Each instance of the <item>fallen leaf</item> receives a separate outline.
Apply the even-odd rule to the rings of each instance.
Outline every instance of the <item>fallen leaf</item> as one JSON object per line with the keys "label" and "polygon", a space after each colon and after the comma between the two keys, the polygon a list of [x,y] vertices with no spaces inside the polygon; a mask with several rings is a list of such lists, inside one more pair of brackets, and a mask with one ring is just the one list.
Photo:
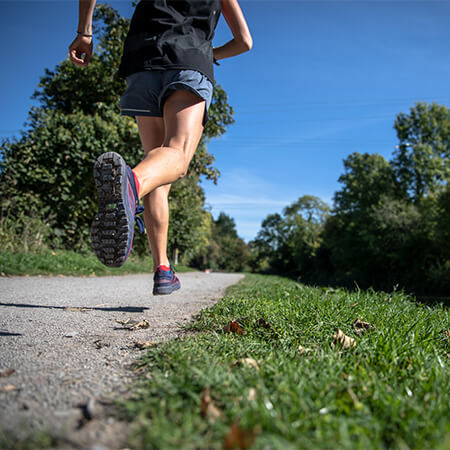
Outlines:
{"label": "fallen leaf", "polygon": [[0,368],[0,377],[8,377],[12,375],[15,371],[15,369],[9,368],[10,369],[2,370]]}
{"label": "fallen leaf", "polygon": [[258,361],[252,358],[242,358],[235,363],[235,365],[240,366],[247,366],[247,367],[259,369],[259,362],[260,364],[261,360]]}
{"label": "fallen leaf", "polygon": [[201,408],[202,416],[207,419],[211,423],[216,421],[223,413],[213,404],[208,386],[203,392],[201,402]]}
{"label": "fallen leaf", "polygon": [[303,347],[304,346],[299,345],[298,350],[298,351],[300,355],[308,353],[313,351],[312,349]]}
{"label": "fallen leaf", "polygon": [[252,446],[256,435],[259,431],[256,427],[250,429],[244,430],[240,427],[239,423],[233,423],[230,427],[228,432],[225,438],[223,446],[226,450],[239,449],[246,450]]}
{"label": "fallen leaf", "polygon": [[134,324],[133,329],[145,329],[150,327],[150,323],[145,319],[143,319],[143,320],[139,322],[135,325]]}
{"label": "fallen leaf", "polygon": [[230,321],[226,327],[225,327],[224,331],[230,333],[230,332],[235,333],[242,335],[243,333],[243,331],[240,325],[237,321]]}
{"label": "fallen leaf", "polygon": [[111,345],[108,343],[103,342],[100,340],[96,340],[95,342],[94,340],[94,345],[98,348],[96,349],[100,349],[104,347],[108,347]]}
{"label": "fallen leaf", "polygon": [[134,347],[139,349],[142,350],[149,348],[155,345],[155,343],[153,342],[148,341],[144,342],[136,341],[132,344],[134,344]]}
{"label": "fallen leaf", "polygon": [[80,429],[87,421],[90,421],[97,417],[99,414],[95,399],[91,396],[86,403],[78,405],[81,411],[82,415],[79,425]]}
{"label": "fallen leaf", "polygon": [[271,325],[271,324],[267,322],[264,318],[262,318],[262,317],[258,319],[258,325],[273,332],[275,332],[275,331]]}
{"label": "fallen leaf", "polygon": [[340,329],[338,329],[333,337],[333,341],[332,341],[331,345],[334,349],[335,346],[340,347],[342,347],[346,349],[352,347],[356,347],[356,343],[355,339],[345,335]]}
{"label": "fallen leaf", "polygon": [[371,324],[367,322],[364,322],[357,318],[352,324],[356,334],[359,335],[363,334],[367,331],[373,330],[375,327]]}
{"label": "fallen leaf", "polygon": [[257,393],[256,389],[252,387],[253,388],[250,388],[247,396],[247,400],[250,401],[255,401],[257,398]]}
{"label": "fallen leaf", "polygon": [[67,333],[63,336],[69,338],[70,338],[74,337],[78,335],[78,332],[74,331],[72,331]]}
{"label": "fallen leaf", "polygon": [[124,320],[116,320],[116,324],[117,323],[124,325],[128,324],[131,320],[129,317],[128,319]]}
{"label": "fallen leaf", "polygon": [[17,388],[13,385],[9,384],[10,385],[7,385],[0,387],[0,392],[9,392],[14,390]]}
{"label": "fallen leaf", "polygon": [[116,322],[122,325],[124,329],[133,330],[141,329],[145,329],[150,327],[150,323],[145,319],[144,319],[140,321],[132,320],[129,318],[125,320],[116,320]]}
{"label": "fallen leaf", "polygon": [[65,307],[64,310],[67,311],[76,311],[83,312],[90,311],[94,310],[92,308],[80,307]]}

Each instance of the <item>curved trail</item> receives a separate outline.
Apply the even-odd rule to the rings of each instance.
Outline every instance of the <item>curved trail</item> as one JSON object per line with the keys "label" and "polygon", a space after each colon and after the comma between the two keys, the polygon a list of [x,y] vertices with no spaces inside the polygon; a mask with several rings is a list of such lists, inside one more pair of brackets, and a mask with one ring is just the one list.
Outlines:
{"label": "curved trail", "polygon": [[[138,275],[92,278],[58,277],[22,277],[0,278],[0,371],[15,370],[11,375],[0,377],[0,430],[12,430],[17,436],[42,427],[68,438],[67,448],[121,448],[114,434],[122,433],[113,418],[106,419],[101,399],[125,393],[133,375],[128,366],[142,353],[133,342],[156,342],[165,341],[181,335],[178,324],[185,323],[201,309],[211,305],[223,296],[225,288],[239,281],[243,275],[193,272],[179,274],[183,288],[169,296],[153,296],[151,275]],[[116,321],[128,319],[138,322],[144,319],[150,323],[147,329],[128,330]],[[89,403],[89,413],[94,412],[94,419],[85,423],[80,406]]]}

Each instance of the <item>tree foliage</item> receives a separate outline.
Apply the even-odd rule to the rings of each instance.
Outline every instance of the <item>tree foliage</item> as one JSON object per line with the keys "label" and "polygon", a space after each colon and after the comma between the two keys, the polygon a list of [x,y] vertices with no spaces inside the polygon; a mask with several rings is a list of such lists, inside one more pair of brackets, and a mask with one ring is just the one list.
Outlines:
{"label": "tree foliage", "polygon": [[444,189],[450,178],[450,111],[445,106],[436,104],[418,103],[410,108],[410,114],[401,113],[397,116],[394,125],[399,141],[398,149],[394,154],[392,165],[395,171],[397,179],[405,194],[416,203],[420,202],[424,196],[434,195]]}
{"label": "tree foliage", "polygon": [[207,219],[205,236],[207,239],[207,243],[196,256],[192,259],[192,263],[197,267],[204,269],[209,269],[226,271],[231,272],[238,272],[248,270],[250,258],[250,252],[246,243],[238,236],[234,219],[226,214],[221,212],[215,221],[209,213]]}
{"label": "tree foliage", "polygon": [[253,266],[264,270],[270,269],[287,275],[305,278],[310,278],[315,270],[315,261],[316,253],[321,244],[321,233],[330,209],[328,205],[315,196],[304,196],[283,210],[283,215],[277,214],[270,215],[264,220],[256,238],[251,244],[254,255]]}
{"label": "tree foliage", "polygon": [[344,172],[339,179],[341,187],[334,195],[334,207],[331,213],[325,208],[319,206],[318,199],[303,197],[279,214],[271,214],[264,220],[256,240],[251,243],[254,265],[258,270],[269,270],[314,282],[337,284],[351,286],[356,282],[359,286],[390,290],[397,285],[407,290],[427,294],[450,293],[450,192],[448,184],[450,167],[449,128],[449,110],[444,106],[419,103],[412,107],[409,114],[399,113],[394,124],[400,142],[390,162],[378,154],[352,153],[344,161]]}

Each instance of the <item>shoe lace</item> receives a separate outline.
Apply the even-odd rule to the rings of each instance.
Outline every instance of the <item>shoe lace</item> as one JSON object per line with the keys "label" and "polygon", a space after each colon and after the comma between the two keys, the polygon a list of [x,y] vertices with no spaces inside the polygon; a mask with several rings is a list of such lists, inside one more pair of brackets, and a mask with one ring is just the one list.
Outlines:
{"label": "shoe lace", "polygon": [[137,205],[135,213],[135,220],[138,225],[140,232],[143,233],[145,232],[145,225],[143,219],[140,217],[138,217],[138,214],[140,214],[144,212],[144,207],[141,205]]}

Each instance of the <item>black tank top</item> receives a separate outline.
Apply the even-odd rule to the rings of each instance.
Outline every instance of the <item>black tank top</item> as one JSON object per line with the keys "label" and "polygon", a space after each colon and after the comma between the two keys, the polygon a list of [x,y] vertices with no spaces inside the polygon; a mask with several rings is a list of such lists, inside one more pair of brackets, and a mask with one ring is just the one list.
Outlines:
{"label": "black tank top", "polygon": [[125,41],[123,53],[118,75],[125,77],[138,71],[164,69],[187,69],[196,70],[204,74],[210,81],[214,83],[212,41],[221,10],[221,0],[141,0],[138,4],[132,17],[128,34]]}

